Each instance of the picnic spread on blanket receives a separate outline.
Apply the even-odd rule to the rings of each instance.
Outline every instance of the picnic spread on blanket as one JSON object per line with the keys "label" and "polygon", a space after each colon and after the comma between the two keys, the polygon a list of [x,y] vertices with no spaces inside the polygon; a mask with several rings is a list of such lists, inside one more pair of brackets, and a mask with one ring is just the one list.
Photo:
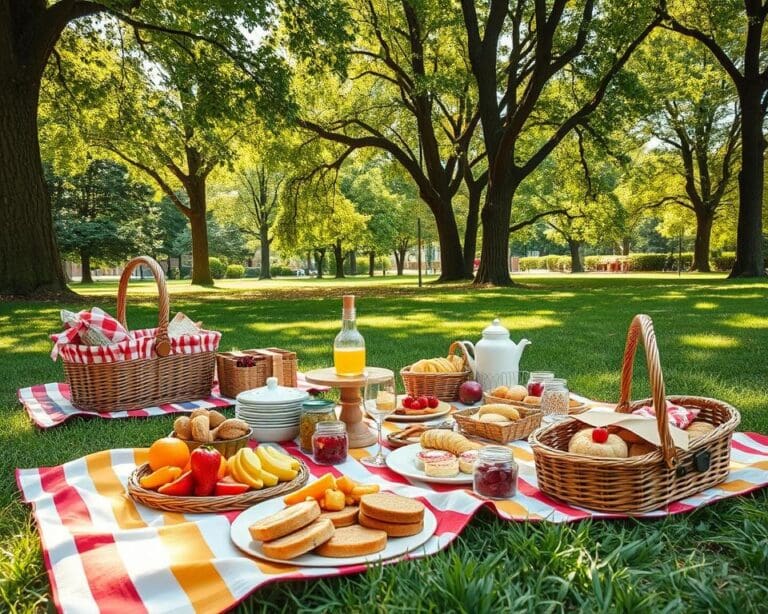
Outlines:
{"label": "picnic spread on blanket", "polygon": [[[616,404],[597,403],[570,392],[567,381],[548,371],[522,372],[519,365],[528,339],[515,344],[499,320],[486,327],[479,342],[455,341],[444,356],[417,359],[399,373],[406,394],[397,394],[395,372],[367,364],[365,342],[357,328],[354,296],[344,296],[341,329],[333,344],[333,367],[299,373],[297,353],[276,348],[218,352],[221,335],[180,314],[169,320],[169,298],[162,269],[151,257],[132,259],[119,281],[116,319],[99,309],[61,313],[66,330],[53,336],[53,358],[63,360],[67,382],[20,389],[18,397],[35,423],[46,429],[74,416],[143,417],[180,412],[170,433],[145,448],[105,450],[53,467],[17,470],[17,481],[25,501],[33,506],[56,606],[64,612],[128,609],[217,611],[227,609],[267,582],[359,573],[371,564],[390,563],[431,555],[447,547],[483,505],[505,520],[565,523],[590,518],[654,518],[687,511],[768,485],[768,436],[737,432],[739,412],[726,402],[697,396],[667,395],[652,320],[638,314],[629,325]],[[159,289],[158,327],[131,332],[125,320],[127,286],[132,269],[148,265]],[[638,345],[643,345],[651,391],[650,399],[632,401],[633,368]],[[340,404],[322,396],[330,388],[339,389]]]}

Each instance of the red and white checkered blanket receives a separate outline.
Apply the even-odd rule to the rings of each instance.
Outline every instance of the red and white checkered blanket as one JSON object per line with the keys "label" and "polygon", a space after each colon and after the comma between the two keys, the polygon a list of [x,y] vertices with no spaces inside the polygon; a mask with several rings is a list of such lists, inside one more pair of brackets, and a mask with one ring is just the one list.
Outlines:
{"label": "red and white checkered blanket", "polygon": [[[57,467],[17,470],[17,481],[25,501],[32,505],[56,606],[61,612],[218,612],[230,608],[263,585],[274,581],[297,580],[364,572],[365,566],[310,568],[264,562],[241,553],[230,540],[230,524],[239,513],[193,514],[166,513],[142,506],[125,495],[125,484],[136,465],[146,461],[148,449],[119,449],[95,453]],[[485,503],[464,487],[410,482],[387,468],[371,470],[356,460],[375,451],[375,446],[354,451],[345,463],[332,467],[333,474],[345,474],[362,483],[379,483],[383,489],[420,500],[432,510],[438,521],[436,533],[409,558],[431,555],[447,547],[481,506],[486,504],[502,518],[513,521],[544,521],[560,523],[592,518],[620,517],[592,512],[555,501],[538,491],[531,449],[525,441],[511,445],[520,467],[519,493],[512,499]],[[730,477],[722,484],[642,517],[653,518],[690,511],[698,507],[768,485],[768,436],[738,432],[733,436]],[[292,442],[283,444],[285,450],[305,460],[315,478],[330,469],[315,465]]]}
{"label": "red and white checkered blanket", "polygon": [[[209,397],[182,403],[165,404],[146,408],[105,413],[80,410],[71,404],[69,386],[64,383],[49,383],[20,389],[17,392],[17,397],[34,423],[41,428],[50,428],[63,423],[72,417],[95,416],[108,419],[119,418],[140,418],[177,413],[189,413],[198,408],[207,408],[228,407],[235,404],[234,400],[219,394],[218,385],[215,385]],[[302,373],[297,373],[297,387],[304,390],[326,391],[327,387],[309,384]]]}

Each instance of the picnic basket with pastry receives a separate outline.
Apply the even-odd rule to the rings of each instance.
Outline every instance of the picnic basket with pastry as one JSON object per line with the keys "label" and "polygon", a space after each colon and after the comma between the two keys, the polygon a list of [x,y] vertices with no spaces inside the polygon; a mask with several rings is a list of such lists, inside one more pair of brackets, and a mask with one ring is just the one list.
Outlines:
{"label": "picnic basket with pastry", "polygon": [[[616,420],[605,414],[590,417],[591,412],[540,428],[530,436],[539,488],[545,493],[569,503],[604,512],[639,513],[657,509],[677,500],[700,492],[725,480],[729,472],[731,436],[740,422],[739,411],[723,401],[695,396],[667,396],[652,321],[648,315],[636,315],[630,326],[622,363],[620,397],[615,411],[621,414],[634,414],[641,423],[633,432],[619,426],[598,426],[593,428],[579,420],[602,419]],[[641,339],[644,347],[653,398],[631,402],[630,397],[635,351]],[[647,435],[639,436],[644,421]],[[686,425],[690,432],[679,429],[677,425]],[[649,430],[648,420],[656,426]]]}
{"label": "picnic basket with pastry", "polygon": [[[470,373],[467,358],[466,351],[460,342],[453,342],[449,348],[447,356],[420,360],[401,369],[400,374],[407,394],[412,397],[433,396],[442,401],[454,401],[458,396],[459,388],[463,382],[467,380]],[[461,354],[456,354],[457,349]]]}

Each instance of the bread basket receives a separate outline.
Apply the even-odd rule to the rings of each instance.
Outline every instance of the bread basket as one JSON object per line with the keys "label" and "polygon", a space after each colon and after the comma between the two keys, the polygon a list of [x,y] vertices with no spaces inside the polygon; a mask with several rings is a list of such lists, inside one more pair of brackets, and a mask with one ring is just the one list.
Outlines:
{"label": "bread basket", "polygon": [[[697,396],[667,396],[652,321],[648,315],[637,315],[630,324],[622,365],[620,395],[616,411],[626,413],[650,403],[656,408],[656,420],[661,446],[648,454],[626,458],[601,458],[569,453],[568,448],[571,437],[586,426],[573,418],[538,429],[529,438],[534,455],[538,486],[544,493],[578,506],[609,513],[642,513],[660,508],[672,502],[698,493],[725,480],[729,473],[731,437],[740,421],[739,411],[723,401]],[[686,451],[675,448],[670,433],[666,410],[666,399],[680,406],[699,409],[697,420],[710,422],[715,428],[707,434],[692,441]],[[652,394],[652,398],[631,403],[630,398],[635,351],[640,338],[644,345]]]}
{"label": "bread basket", "polygon": [[455,412],[452,416],[459,426],[462,433],[468,436],[484,438],[505,444],[515,440],[525,439],[536,429],[541,425],[542,413],[540,409],[531,409],[520,407],[518,410],[520,414],[520,419],[506,423],[484,422],[471,418],[480,408],[471,408]]}
{"label": "bread basket", "polygon": [[440,400],[449,402],[455,400],[458,396],[460,385],[467,380],[470,373],[466,352],[461,343],[455,341],[450,345],[448,354],[454,354],[458,348],[461,353],[463,369],[457,372],[414,372],[410,370],[410,364],[399,371],[407,394],[414,396],[434,396]]}

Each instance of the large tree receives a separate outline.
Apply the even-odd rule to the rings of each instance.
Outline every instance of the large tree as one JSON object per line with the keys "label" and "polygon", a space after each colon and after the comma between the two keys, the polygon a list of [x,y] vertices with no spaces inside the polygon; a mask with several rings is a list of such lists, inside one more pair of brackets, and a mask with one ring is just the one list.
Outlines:
{"label": "large tree", "polygon": [[664,18],[663,26],[702,43],[721,65],[735,86],[739,99],[742,123],[741,134],[741,169],[738,176],[739,190],[739,207],[735,263],[730,277],[751,276],[764,276],[762,213],[765,162],[764,153],[766,147],[765,122],[768,109],[768,33],[764,28],[768,10],[768,0],[704,0],[673,2],[660,1],[659,12]]}
{"label": "large tree", "polygon": [[[259,83],[259,71],[265,52],[264,48],[254,49],[252,31],[271,30],[279,13],[285,28],[303,56],[312,53],[310,42],[319,41],[319,50],[313,54],[319,60],[334,61],[335,40],[344,36],[344,16],[336,4],[320,0],[297,3],[285,1],[274,4],[265,0],[186,0],[182,2],[167,0],[0,0],[0,293],[34,293],[48,290],[61,291],[66,287],[53,232],[50,200],[45,188],[38,136],[38,104],[43,76],[50,59],[57,55],[56,46],[68,25],[89,16],[113,16],[139,32],[182,36],[187,40],[205,41],[211,50],[234,59],[255,83]],[[91,28],[84,36],[98,36],[98,28]]]}
{"label": "large tree", "polygon": [[[461,0],[468,52],[479,98],[479,109],[488,167],[488,185],[482,210],[483,240],[480,265],[475,283],[511,284],[508,265],[508,246],[513,198],[522,181],[533,172],[571,131],[584,122],[598,107],[611,84],[636,48],[659,22],[646,2],[636,1],[586,0],[578,2],[534,0],[492,0],[479,6],[472,0]],[[562,93],[565,83],[570,89],[570,96],[554,95]],[[541,127],[548,128],[548,133],[542,137]]]}

